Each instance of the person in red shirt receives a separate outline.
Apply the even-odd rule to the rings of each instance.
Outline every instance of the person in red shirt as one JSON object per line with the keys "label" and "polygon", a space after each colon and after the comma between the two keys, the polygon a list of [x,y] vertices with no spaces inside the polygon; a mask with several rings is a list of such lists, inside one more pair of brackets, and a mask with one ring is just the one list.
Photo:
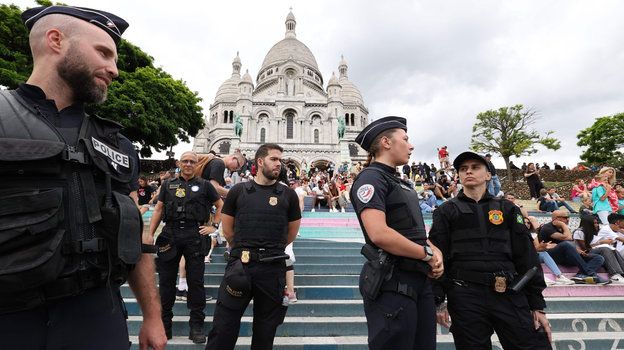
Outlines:
{"label": "person in red shirt", "polygon": [[438,155],[440,163],[440,167],[442,168],[446,168],[450,167],[449,157],[449,153],[447,150],[447,146],[444,146],[438,150]]}

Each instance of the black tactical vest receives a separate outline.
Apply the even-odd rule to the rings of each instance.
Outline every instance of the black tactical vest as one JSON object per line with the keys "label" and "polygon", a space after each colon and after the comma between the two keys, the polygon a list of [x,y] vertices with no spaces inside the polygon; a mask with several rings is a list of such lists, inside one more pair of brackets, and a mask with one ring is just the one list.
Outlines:
{"label": "black tactical vest", "polygon": [[[395,230],[410,240],[417,243],[422,244],[426,241],[427,237],[419,201],[417,193],[412,189],[408,183],[387,173],[381,169],[373,167],[366,167],[360,174],[366,171],[377,171],[384,176],[388,184],[388,191],[385,202],[386,206],[386,222],[387,226]],[[362,230],[364,234],[366,242],[374,245],[370,240],[363,224],[360,222]],[[352,198],[356,198],[352,192]]]}
{"label": "black tactical vest", "polygon": [[207,191],[211,185],[204,179],[196,177],[188,181],[178,178],[166,179],[161,190],[166,191],[163,212],[163,221],[167,222],[175,220],[193,220],[204,223],[209,220],[211,204],[207,203]]}
{"label": "black tactical vest", "polygon": [[290,206],[289,197],[287,194],[287,187],[278,182],[274,183],[272,190],[268,191],[263,189],[259,189],[260,186],[251,181],[243,184],[244,187],[236,201],[237,212],[236,210],[234,227],[235,233],[233,239],[237,248],[267,248],[284,249],[287,241],[288,227],[288,214]]}
{"label": "black tactical vest", "polygon": [[449,222],[451,235],[450,254],[451,258],[456,261],[487,260],[507,260],[512,258],[510,221],[517,219],[506,217],[503,211],[502,198],[489,198],[487,213],[483,212],[483,208],[478,203],[474,204],[463,201],[455,197],[448,202],[456,207],[459,217]]}
{"label": "black tactical vest", "polygon": [[0,314],[38,306],[50,300],[82,293],[86,289],[110,283],[123,284],[131,267],[141,259],[142,219],[134,202],[128,195],[130,182],[137,166],[135,159],[125,154],[119,147],[118,133],[121,125],[95,116],[86,116],[80,129],[76,146],[70,146],[44,116],[34,109],[16,91],[0,91],[0,286]]}

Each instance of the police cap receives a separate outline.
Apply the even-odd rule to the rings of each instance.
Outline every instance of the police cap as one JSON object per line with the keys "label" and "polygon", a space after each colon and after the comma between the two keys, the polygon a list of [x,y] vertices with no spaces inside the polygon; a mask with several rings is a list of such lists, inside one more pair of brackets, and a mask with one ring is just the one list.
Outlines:
{"label": "police cap", "polygon": [[373,141],[377,135],[386,130],[390,129],[399,128],[407,131],[407,127],[406,118],[399,117],[395,116],[389,116],[377,120],[371,123],[362,130],[355,140],[364,150],[368,151]]}
{"label": "police cap", "polygon": [[249,296],[251,289],[251,284],[246,272],[245,271],[242,263],[240,260],[236,260],[231,268],[227,270],[227,271],[224,277],[225,281],[225,285],[226,292],[235,297],[240,298]]}
{"label": "police cap", "polygon": [[455,169],[459,169],[459,168],[463,162],[470,159],[474,159],[480,161],[485,164],[487,171],[491,172],[490,165],[489,167],[489,162],[481,155],[473,152],[467,151],[460,154],[455,158],[453,162],[453,166]]}
{"label": "police cap", "polygon": [[45,16],[51,14],[62,14],[72,16],[83,20],[93,24],[99,27],[109,34],[114,41],[118,46],[123,32],[127,29],[129,25],[126,21],[115,15],[107,12],[88,8],[80,7],[53,5],[54,6],[30,8],[22,13],[22,18],[27,28],[31,30],[36,21]]}
{"label": "police cap", "polygon": [[175,243],[170,239],[166,237],[161,234],[157,237],[156,244],[158,248],[158,252],[157,254],[159,258],[163,261],[167,261],[171,259],[177,255],[177,249]]}

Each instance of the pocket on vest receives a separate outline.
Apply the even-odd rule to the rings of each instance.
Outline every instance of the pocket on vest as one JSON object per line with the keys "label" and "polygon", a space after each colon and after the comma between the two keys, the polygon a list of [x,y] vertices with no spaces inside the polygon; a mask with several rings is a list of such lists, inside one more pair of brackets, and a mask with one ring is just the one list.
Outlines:
{"label": "pocket on vest", "polygon": [[3,291],[10,293],[36,288],[56,279],[62,270],[64,263],[61,253],[64,230],[61,225],[64,215],[62,201],[64,192],[59,188],[26,191],[20,190],[0,190],[0,197],[3,201],[0,205],[0,283],[3,287]]}

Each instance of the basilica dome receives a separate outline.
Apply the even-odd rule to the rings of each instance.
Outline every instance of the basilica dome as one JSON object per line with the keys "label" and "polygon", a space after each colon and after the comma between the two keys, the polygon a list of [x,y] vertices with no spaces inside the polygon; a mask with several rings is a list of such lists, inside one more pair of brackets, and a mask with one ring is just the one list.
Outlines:
{"label": "basilica dome", "polygon": [[239,92],[238,86],[241,81],[240,73],[241,63],[238,51],[236,56],[233,61],[232,64],[233,69],[232,76],[224,82],[222,84],[217,91],[215,98],[215,102],[216,101],[236,100],[238,96]]}
{"label": "basilica dome", "polygon": [[292,59],[304,65],[306,65],[318,71],[318,66],[314,56],[308,47],[300,41],[295,38],[291,38],[287,37],[274,45],[269,51],[265,57],[264,62],[263,60],[261,71],[270,66],[283,63],[287,60]]}

